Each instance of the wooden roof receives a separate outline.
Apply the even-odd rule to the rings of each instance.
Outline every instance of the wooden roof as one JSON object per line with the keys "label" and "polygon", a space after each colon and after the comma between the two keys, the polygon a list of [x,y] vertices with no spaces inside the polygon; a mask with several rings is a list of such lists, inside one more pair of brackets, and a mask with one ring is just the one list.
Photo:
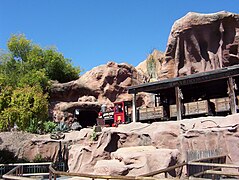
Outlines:
{"label": "wooden roof", "polygon": [[227,67],[220,69],[215,70],[201,73],[198,73],[186,76],[168,79],[147,83],[142,84],[128,87],[128,93],[130,94],[142,92],[155,93],[155,94],[160,93],[165,94],[170,93],[171,97],[174,93],[174,87],[180,87],[188,97],[189,99],[193,96],[196,98],[200,97],[204,94],[207,93],[209,97],[214,97],[212,98],[227,96],[227,79],[230,77],[235,77],[237,83],[237,80],[239,84],[239,65],[235,65],[233,66]]}

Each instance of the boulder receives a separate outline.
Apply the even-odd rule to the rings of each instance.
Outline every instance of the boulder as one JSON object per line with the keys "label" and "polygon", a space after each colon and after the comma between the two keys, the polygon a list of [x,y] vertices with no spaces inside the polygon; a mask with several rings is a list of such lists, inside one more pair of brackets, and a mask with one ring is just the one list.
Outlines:
{"label": "boulder", "polygon": [[[170,166],[175,165],[180,162],[180,152],[176,149],[156,149],[155,147],[151,146],[134,146],[136,147],[131,147],[121,148],[111,154],[112,159],[116,159],[124,163],[128,169],[128,171],[129,171],[127,175],[134,176],[142,175],[157,170],[166,168]],[[171,176],[175,177],[180,173],[173,171],[175,172],[170,172]]]}
{"label": "boulder", "polygon": [[96,165],[94,167],[94,174],[99,175],[107,175],[118,176],[116,175],[122,176],[127,174],[128,173],[128,169],[123,162],[121,162],[117,160],[99,160],[101,161],[97,161]]}

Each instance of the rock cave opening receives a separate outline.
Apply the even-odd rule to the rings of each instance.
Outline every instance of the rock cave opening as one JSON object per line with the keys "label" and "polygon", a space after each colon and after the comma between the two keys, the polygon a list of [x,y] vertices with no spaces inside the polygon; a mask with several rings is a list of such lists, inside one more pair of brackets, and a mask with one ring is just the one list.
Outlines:
{"label": "rock cave opening", "polygon": [[76,121],[79,122],[83,129],[84,128],[89,127],[89,126],[93,126],[97,124],[97,120],[96,120],[98,116],[98,113],[94,110],[79,110],[75,115]]}

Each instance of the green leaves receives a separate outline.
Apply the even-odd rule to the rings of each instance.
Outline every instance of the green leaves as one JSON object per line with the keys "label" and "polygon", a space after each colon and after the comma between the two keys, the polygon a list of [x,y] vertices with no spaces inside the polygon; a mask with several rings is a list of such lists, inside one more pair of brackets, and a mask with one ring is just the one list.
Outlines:
{"label": "green leaves", "polygon": [[20,34],[21,35],[13,35],[7,43],[8,53],[0,51],[0,130],[10,130],[13,126],[17,126],[19,129],[35,133],[40,131],[45,127],[49,132],[53,125],[46,126],[44,123],[48,117],[48,97],[47,92],[50,86],[50,80],[56,80],[60,82],[66,82],[77,79],[81,69],[77,67],[73,67],[70,60],[66,58],[54,48],[45,49],[27,39],[24,35]]}
{"label": "green leaves", "polygon": [[16,60],[27,61],[27,57],[29,52],[31,49],[31,41],[26,39],[24,35],[20,34],[22,35],[13,35],[9,40],[7,44],[8,48],[15,59]]}
{"label": "green leaves", "polygon": [[[47,98],[48,98],[47,94],[43,94],[42,90],[40,86],[36,86],[32,87],[27,86],[22,88],[18,88],[12,91],[11,98],[9,102],[1,112],[0,115],[0,129],[4,130],[8,130],[16,124],[20,130],[26,130],[30,132],[35,133],[41,129],[43,125],[43,122],[47,119],[48,115],[48,103]],[[1,101],[0,105],[3,106],[6,101]],[[6,99],[7,99],[8,96],[2,96]]]}
{"label": "green leaves", "polygon": [[[8,58],[7,63],[2,64],[4,72],[8,73],[11,69],[21,74],[25,74],[31,71],[39,71],[44,72],[46,77],[50,80],[56,80],[60,82],[66,82],[77,79],[79,77],[80,69],[79,67],[73,67],[70,60],[65,58],[62,54],[58,52],[53,48],[44,49],[28,40],[26,38],[24,35],[20,34],[21,35],[14,35],[9,39],[8,44],[8,48],[10,52],[8,56],[5,53],[4,57],[2,54],[2,61],[6,61],[7,56]],[[14,74],[10,73],[14,79]]]}

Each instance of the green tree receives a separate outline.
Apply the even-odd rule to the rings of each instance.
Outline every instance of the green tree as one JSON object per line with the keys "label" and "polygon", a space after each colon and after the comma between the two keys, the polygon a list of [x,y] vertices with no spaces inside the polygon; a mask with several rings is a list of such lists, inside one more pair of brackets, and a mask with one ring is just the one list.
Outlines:
{"label": "green tree", "polygon": [[156,59],[152,56],[154,55],[150,54],[147,59],[146,61],[147,69],[148,74],[150,78],[150,80],[154,80],[153,81],[157,79],[158,78],[157,75],[156,68],[157,70],[157,66]]}
{"label": "green tree", "polygon": [[[44,49],[37,45],[32,43],[32,41],[26,39],[25,35],[13,35],[9,40],[7,45],[10,53],[10,55],[6,64],[5,70],[7,71],[11,68],[19,71],[24,74],[32,70],[32,69],[36,70],[40,70],[44,69],[46,76],[51,80],[56,80],[60,82],[66,82],[77,79],[79,77],[80,69],[79,67],[73,67],[70,60],[64,57],[63,54],[59,53],[56,49],[52,48]],[[15,65],[19,62],[21,63],[20,67]]]}
{"label": "green tree", "polygon": [[0,129],[5,130],[7,130],[11,128],[16,124],[20,130],[26,130],[30,132],[35,133],[43,127],[43,123],[47,120],[48,114],[48,102],[47,98],[48,98],[47,94],[43,94],[43,92],[40,86],[36,86],[32,87],[28,86],[26,86],[22,88],[18,88],[12,91],[11,101],[10,102],[7,107],[2,110],[0,120]]}
{"label": "green tree", "polygon": [[23,35],[12,35],[7,43],[8,52],[0,51],[0,130],[8,130],[16,125],[22,130],[25,130],[31,132],[35,132],[44,127],[44,123],[47,119],[48,115],[48,91],[50,84],[50,80],[56,80],[60,82],[67,82],[78,78],[80,71],[80,67],[73,67],[70,60],[66,58],[54,48],[43,48],[29,40]]}

